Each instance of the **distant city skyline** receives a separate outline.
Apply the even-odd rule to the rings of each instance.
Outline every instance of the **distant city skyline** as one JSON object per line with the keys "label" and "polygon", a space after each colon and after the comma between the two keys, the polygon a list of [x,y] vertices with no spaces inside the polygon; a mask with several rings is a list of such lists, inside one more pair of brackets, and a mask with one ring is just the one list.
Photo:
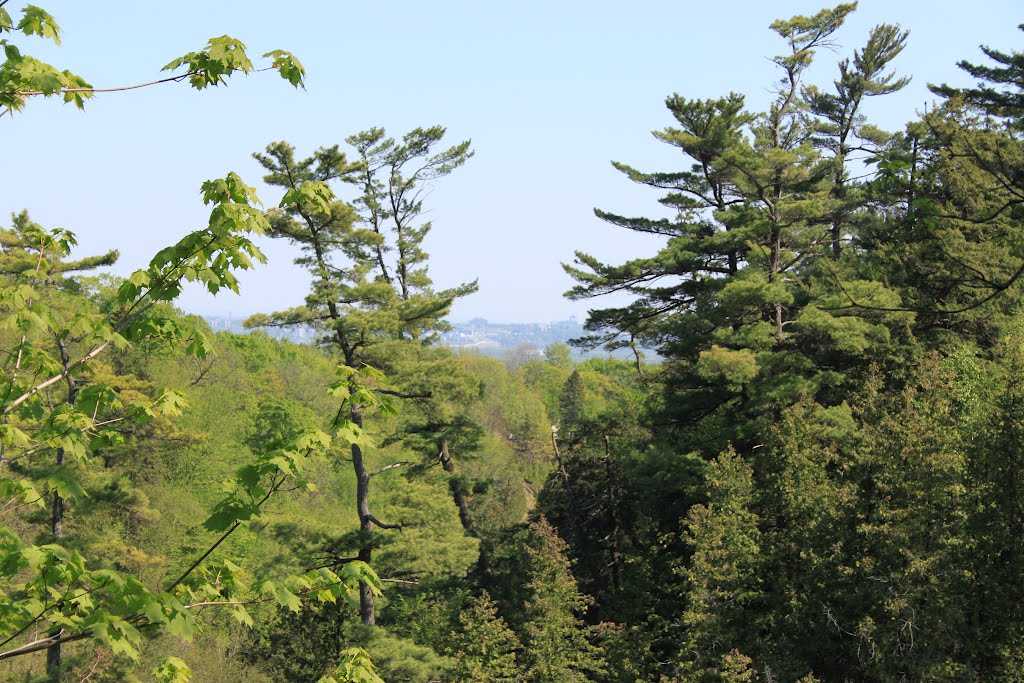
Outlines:
{"label": "distant city skyline", "polygon": [[[477,316],[470,318],[459,318],[452,316],[448,317],[451,323],[468,324],[479,321],[492,324],[549,324],[563,322],[577,322],[582,325],[583,319],[577,315],[573,314],[563,319],[553,320],[536,319],[528,320],[514,320],[497,317]],[[230,310],[212,310],[192,309],[184,312],[206,318],[212,318],[216,319],[229,318],[241,323],[250,316],[263,311],[255,311],[245,312]]]}
{"label": "distant city skyline", "polygon": [[[430,272],[440,288],[479,278],[480,292],[454,304],[453,320],[498,317],[510,321],[585,319],[587,309],[625,302],[625,298],[571,303],[561,296],[573,283],[560,269],[580,249],[611,263],[656,252],[660,238],[624,232],[595,218],[594,206],[623,215],[665,216],[656,191],[634,185],[609,165],[614,159],[644,170],[682,170],[681,155],[649,134],[674,123],[662,103],[673,91],[694,99],[743,92],[752,110],[765,108],[776,73],[768,57],[784,50],[783,42],[767,28],[774,19],[813,13],[831,2],[743,2],[724,5],[653,1],[625,5],[617,2],[423,3],[419,2],[355,3],[241,1],[91,4],[56,0],[44,4],[65,30],[60,49],[38,40],[24,41],[25,52],[81,74],[98,87],[149,81],[168,60],[204,45],[207,38],[226,33],[245,40],[253,57],[276,47],[293,51],[309,69],[308,90],[296,92],[268,73],[232,80],[230,86],[197,93],[179,84],[97,96],[81,113],[55,102],[33,101],[24,113],[3,119],[8,175],[0,202],[0,224],[23,207],[42,225],[76,231],[80,256],[119,247],[122,260],[112,271],[122,276],[144,265],[155,252],[207,221],[197,190],[203,181],[237,170],[271,207],[279,195],[260,182],[261,171],[250,155],[274,140],[288,139],[302,155],[375,125],[397,136],[416,126],[444,124],[451,143],[471,137],[477,154],[465,167],[437,183],[425,203],[435,227],[424,246],[431,255]],[[1021,6],[1001,0],[976,0],[966,12],[962,2],[864,0],[836,36],[837,51],[821,50],[809,81],[826,86],[836,74],[836,61],[861,46],[873,24],[898,23],[911,32],[907,50],[895,60],[895,71],[914,77],[904,92],[866,104],[870,120],[897,130],[933,100],[927,82],[969,83],[954,64],[961,59],[984,63],[979,43],[1006,50],[1020,44]],[[302,304],[310,278],[293,264],[296,248],[260,239],[271,264],[240,276],[242,296],[212,296],[191,286],[178,303],[189,312],[274,311]],[[59,155],[39,155],[40,139],[75,140]]]}
{"label": "distant city skyline", "polygon": [[[540,322],[503,322],[475,318],[468,321],[451,321],[453,329],[440,335],[441,344],[463,351],[476,351],[496,357],[503,358],[514,352],[530,347],[539,356],[550,345],[569,341],[587,335],[579,321],[574,318],[560,321]],[[310,343],[316,340],[316,329],[299,326],[261,328],[271,336],[299,343]],[[237,333],[248,333],[240,318],[227,314],[202,315],[214,332],[227,331]],[[622,358],[630,357],[632,352],[625,349],[619,349],[609,353],[601,347],[589,350],[572,347],[572,356],[578,359],[611,356]],[[648,350],[645,354],[650,361],[658,358],[652,351]]]}

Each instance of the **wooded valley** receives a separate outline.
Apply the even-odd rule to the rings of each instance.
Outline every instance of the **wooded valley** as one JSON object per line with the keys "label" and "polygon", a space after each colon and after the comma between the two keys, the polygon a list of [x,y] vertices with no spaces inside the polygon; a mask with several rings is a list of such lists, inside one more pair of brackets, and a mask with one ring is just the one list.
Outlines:
{"label": "wooded valley", "polygon": [[[602,206],[597,217],[624,230],[660,237],[660,248],[641,258],[606,264],[586,249],[565,256],[569,298],[593,303],[579,347],[629,355],[576,361],[564,343],[511,363],[438,344],[454,302],[478,290],[470,251],[459,286],[436,288],[429,272],[430,188],[471,165],[474,148],[437,124],[394,135],[376,126],[304,150],[283,141],[252,145],[274,195],[261,197],[236,173],[201,185],[210,222],[170,245],[154,244],[152,262],[123,279],[105,273],[119,252],[79,255],[72,230],[34,223],[29,206],[0,232],[0,680],[13,681],[510,683],[1024,681],[1024,208],[1024,53],[997,45],[960,64],[975,87],[930,86],[936,102],[897,131],[884,131],[865,115],[866,103],[906,87],[898,58],[909,37],[902,27],[881,23],[854,49],[834,38],[856,2],[772,23],[763,42],[777,72],[768,109],[750,110],[741,92],[703,100],[672,94],[656,141],[679,151],[677,168],[657,171],[614,162],[626,181],[650,188],[653,217],[624,216]],[[55,97],[82,109],[106,90],[27,54],[38,39],[60,41],[54,17],[31,4],[12,11],[0,0],[0,117],[32,116],[32,101]],[[238,274],[264,262],[258,239],[286,241],[313,284],[291,308],[248,317],[249,334],[218,332],[174,304],[189,282],[216,293],[238,290]],[[133,87],[179,88],[186,98],[243,74],[270,71],[301,88],[306,70],[292,53],[274,49],[253,62],[240,41],[223,36],[167,65],[167,78]],[[288,325],[317,330],[316,343],[296,344],[265,333]],[[832,60],[833,81],[808,83],[811,62]]]}

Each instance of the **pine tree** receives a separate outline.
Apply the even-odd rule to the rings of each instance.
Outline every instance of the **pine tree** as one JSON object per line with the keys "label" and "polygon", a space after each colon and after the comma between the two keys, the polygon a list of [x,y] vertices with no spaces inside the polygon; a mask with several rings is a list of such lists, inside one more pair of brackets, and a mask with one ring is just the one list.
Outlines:
{"label": "pine tree", "polygon": [[768,433],[764,449],[756,452],[757,506],[763,532],[761,577],[763,581],[765,643],[757,652],[742,644],[744,653],[754,655],[780,679],[795,680],[811,671],[830,679],[848,674],[853,663],[846,659],[846,642],[833,625],[858,608],[857,583],[850,578],[856,561],[843,551],[854,534],[859,483],[843,476],[848,467],[850,448],[860,437],[859,427],[848,405],[826,408],[805,400],[784,412],[781,421]]}
{"label": "pine tree", "polygon": [[[863,424],[860,445],[851,452],[853,473],[863,492],[856,515],[858,521],[856,534],[845,542],[855,574],[860,615],[855,623],[838,621],[839,627],[856,635],[859,647],[887,654],[861,665],[865,675],[886,679],[905,677],[921,680],[962,680],[967,673],[962,662],[964,601],[971,593],[964,570],[970,547],[966,532],[967,448],[960,440],[951,404],[955,393],[950,373],[935,356],[923,363],[914,379],[901,393],[879,394],[877,382],[869,386],[857,413]],[[846,658],[852,663],[858,657],[850,641]]]}
{"label": "pine tree", "polygon": [[[964,60],[957,63],[959,67],[979,81],[974,88],[956,88],[946,85],[931,86],[932,91],[944,97],[960,97],[971,106],[976,107],[995,117],[1008,119],[1015,128],[1019,129],[1024,123],[1024,89],[1021,85],[1021,74],[1024,70],[1024,53],[1016,50],[1006,52],[982,45],[981,50],[996,65],[980,65]],[[1024,32],[1024,23],[1018,27]]]}
{"label": "pine tree", "polygon": [[857,191],[857,185],[851,186],[847,165],[856,151],[868,156],[879,153],[892,137],[868,123],[861,110],[866,98],[890,94],[899,91],[909,83],[910,77],[897,78],[893,73],[884,73],[890,63],[903,49],[909,34],[892,25],[884,24],[873,28],[865,47],[855,52],[852,60],[844,59],[839,62],[839,77],[834,83],[835,93],[827,93],[810,86],[804,92],[810,111],[820,122],[813,132],[815,144],[831,153],[831,159],[826,161],[832,168],[831,198],[833,203],[830,219],[832,258],[839,259],[843,243],[851,233],[850,218],[863,203],[863,193]]}
{"label": "pine tree", "polygon": [[[442,328],[439,323],[452,299],[477,291],[475,282],[438,294],[433,301],[424,296],[432,293],[426,265],[428,257],[421,244],[432,227],[431,221],[422,222],[424,193],[426,184],[448,175],[473,156],[468,139],[436,154],[431,151],[443,138],[446,130],[438,125],[427,129],[418,128],[406,134],[400,142],[386,137],[383,128],[373,128],[347,138],[346,142],[356,150],[360,161],[358,174],[348,180],[361,188],[362,194],[355,202],[366,225],[380,238],[373,244],[372,251],[381,279],[394,286],[402,302],[409,304],[410,311],[405,317],[406,333],[416,338],[422,331],[435,332]],[[387,231],[392,232],[391,244],[382,241]],[[387,256],[391,256],[393,262],[389,270]]]}
{"label": "pine tree", "polygon": [[715,680],[724,654],[737,650],[744,652],[759,648],[756,620],[750,617],[757,612],[763,595],[760,555],[762,542],[757,513],[753,510],[754,497],[752,469],[734,450],[728,449],[709,465],[707,479],[709,491],[708,502],[691,508],[686,520],[687,538],[694,554],[683,571],[688,586],[688,606],[682,617],[685,635],[680,666],[687,680]]}
{"label": "pine tree", "polygon": [[984,348],[1005,335],[1021,298],[1015,285],[1024,273],[1024,263],[1015,238],[1020,219],[1024,150],[1020,138],[1022,110],[1013,104],[1020,101],[1021,53],[981,48],[996,64],[990,66],[961,62],[959,66],[980,80],[975,88],[954,88],[947,85],[929,86],[945,99],[878,154],[880,174],[865,187],[867,200],[879,219],[860,233],[859,246],[865,256],[860,270],[884,281],[902,297],[901,305],[863,301],[855,294],[847,292],[848,305],[866,311],[903,310],[915,313],[914,333],[931,346],[951,352],[965,336]]}
{"label": "pine tree", "polygon": [[[391,439],[403,441],[409,448],[422,456],[422,467],[428,468],[439,463],[446,474],[449,489],[458,511],[461,524],[468,535],[478,536],[470,509],[471,486],[460,466],[476,456],[484,431],[470,415],[471,406],[480,398],[481,384],[446,348],[405,346],[394,348],[395,354],[388,362],[388,369],[400,378],[402,390],[408,393],[430,397],[417,400],[402,414],[401,423]],[[486,559],[481,557],[481,564],[486,567]]]}
{"label": "pine tree", "polygon": [[541,519],[530,526],[531,542],[525,549],[530,569],[526,587],[531,596],[524,607],[524,625],[522,633],[528,679],[540,683],[572,683],[590,680],[590,675],[601,672],[604,665],[600,651],[588,640],[588,631],[580,618],[586,610],[589,602],[588,598],[580,593],[565,555],[566,545],[546,520]]}
{"label": "pine tree", "polygon": [[[317,150],[312,157],[297,161],[292,146],[282,142],[269,144],[266,154],[253,155],[268,172],[264,179],[268,184],[283,188],[291,204],[271,219],[272,236],[291,240],[303,250],[296,262],[313,273],[313,284],[306,305],[270,315],[255,315],[245,322],[248,326],[310,324],[325,332],[324,343],[338,352],[347,372],[347,392],[351,403],[350,420],[361,431],[367,402],[357,397],[369,395],[357,379],[365,367],[385,365],[387,342],[412,339],[428,342],[447,325],[444,320],[453,301],[476,290],[475,282],[436,292],[426,271],[426,254],[421,245],[432,225],[421,222],[423,184],[450,174],[472,156],[468,140],[440,152],[433,151],[446,132],[440,127],[412,130],[398,142],[377,128],[347,138],[359,158],[351,163],[337,146]],[[400,525],[381,522],[371,513],[369,487],[374,474],[366,467],[362,443],[357,438],[350,447],[357,486],[356,506],[360,522],[359,561],[371,561],[374,528],[396,528]],[[356,185],[362,191],[352,205],[334,199],[327,184],[339,182]],[[372,625],[377,617],[372,590],[365,585],[361,593],[361,615],[364,623]]]}
{"label": "pine tree", "polygon": [[961,635],[963,657],[974,670],[995,680],[1019,680],[1024,664],[1021,647],[1024,637],[1024,543],[1019,530],[1024,523],[1024,448],[1024,425],[1019,417],[1024,413],[1024,348],[1018,326],[1017,331],[1004,337],[992,365],[983,363],[973,354],[962,353],[949,359],[949,364],[957,370],[957,388],[954,403],[963,440],[971,442],[965,507],[970,511],[967,537],[970,541],[967,572],[972,584],[966,596],[965,614],[968,618]]}
{"label": "pine tree", "polygon": [[479,597],[473,599],[471,606],[459,613],[459,631],[452,634],[448,653],[455,662],[448,679],[454,683],[514,683],[521,680],[523,675],[517,661],[517,652],[521,647],[518,638],[501,617],[487,593],[483,592]]}
{"label": "pine tree", "polygon": [[43,239],[44,232],[40,226],[31,220],[26,210],[12,215],[10,229],[0,229],[0,276],[4,276],[10,282],[23,278],[34,278],[41,276],[49,282],[67,289],[74,286],[74,282],[63,274],[87,272],[101,267],[113,265],[119,257],[119,252],[115,249],[101,255],[71,261],[63,257],[58,249],[52,248],[47,249]]}
{"label": "pine tree", "polygon": [[[684,445],[696,442],[709,458],[729,441],[745,445],[785,407],[805,395],[842,394],[845,366],[867,366],[866,349],[889,340],[891,320],[851,310],[833,282],[840,274],[817,264],[837,251],[861,217],[851,215],[856,194],[844,168],[855,142],[886,140],[866,123],[859,112],[864,96],[893,92],[905,82],[883,73],[906,37],[893,27],[878,27],[852,61],[842,61],[836,95],[825,95],[803,83],[816,50],[834,46],[832,37],[856,5],[843,4],[810,16],[775,22],[771,27],[787,44],[788,52],[773,59],[781,74],[771,106],[763,113],[746,112],[742,95],[734,93],[720,99],[690,100],[675,94],[665,102],[679,125],[654,134],[661,140],[680,149],[692,164],[686,172],[646,173],[615,163],[632,181],[669,191],[660,201],[676,213],[672,219],[627,218],[597,210],[597,216],[623,228],[667,237],[666,246],[656,255],[612,267],[578,251],[575,265],[564,267],[579,282],[567,295],[576,300],[624,290],[637,298],[628,307],[592,310],[587,323],[590,344],[638,340],[657,349],[667,360],[665,408],[659,419]],[[877,285],[857,281],[843,285],[869,303],[897,305],[896,295]]]}
{"label": "pine tree", "polygon": [[483,585],[498,607],[501,615],[517,635],[524,648],[519,661],[525,672],[524,680],[547,683],[587,681],[602,674],[606,664],[600,650],[594,643],[597,633],[582,620],[592,600],[580,591],[566,556],[567,547],[554,528],[541,517],[527,526],[512,527],[488,539],[491,572],[482,578]]}

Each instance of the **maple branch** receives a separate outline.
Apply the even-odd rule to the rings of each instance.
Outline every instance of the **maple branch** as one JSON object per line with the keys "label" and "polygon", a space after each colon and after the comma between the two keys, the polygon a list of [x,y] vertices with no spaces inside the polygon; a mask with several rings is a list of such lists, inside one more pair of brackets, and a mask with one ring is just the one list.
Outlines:
{"label": "maple branch", "polygon": [[[196,71],[192,71],[183,74],[134,85],[104,88],[83,87],[79,88],[62,88],[49,94],[53,95],[69,93],[104,93],[128,91],[171,82],[180,82],[200,73]],[[19,97],[37,96],[47,94],[42,91],[33,90],[31,91],[16,91],[12,94]],[[253,69],[251,73],[257,73],[275,69],[271,66],[258,69]]]}
{"label": "maple branch", "polygon": [[[211,236],[210,240],[188,254],[179,258],[178,262],[162,277],[158,279],[156,284],[152,285],[125,311],[124,316],[114,328],[113,332],[118,334],[142,314],[154,305],[155,301],[146,301],[158,287],[167,283],[171,278],[172,274],[193,256],[203,251],[216,241],[216,236]],[[6,415],[19,405],[38,393],[61,381],[72,371],[86,364],[106,349],[112,343],[108,340],[97,345],[80,359],[68,366],[64,370],[32,388],[13,401],[5,405],[0,415]]]}

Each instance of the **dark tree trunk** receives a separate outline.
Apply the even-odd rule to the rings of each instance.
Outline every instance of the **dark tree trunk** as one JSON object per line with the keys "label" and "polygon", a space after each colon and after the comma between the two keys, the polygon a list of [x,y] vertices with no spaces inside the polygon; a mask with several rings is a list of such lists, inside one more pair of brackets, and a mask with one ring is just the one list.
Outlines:
{"label": "dark tree trunk", "polygon": [[[370,476],[366,469],[360,445],[352,444],[351,449],[352,461],[357,483],[356,501],[358,514],[360,521],[360,539],[361,546],[358,552],[358,559],[369,564],[372,558],[371,538],[373,531],[373,524],[369,506],[369,488]],[[360,587],[360,615],[362,623],[369,625],[375,625],[375,597],[370,586],[364,583]],[[362,415],[361,408],[355,407],[351,410],[350,417],[352,423],[358,427],[362,427]]]}
{"label": "dark tree trunk", "polygon": [[[56,540],[64,538],[63,525],[66,507],[64,500],[55,489],[52,496],[51,513],[51,532]],[[47,648],[47,676],[52,683],[57,683],[61,680],[62,660],[62,647],[60,643],[56,643]],[[78,388],[77,381],[68,373],[66,379],[68,390],[66,404],[73,406],[76,400]],[[65,372],[69,370],[70,356],[63,341],[58,340],[58,347]],[[65,452],[64,448],[57,448],[56,453],[56,464],[58,468],[63,468],[65,460]],[[48,635],[55,638],[61,634],[62,629],[54,628]]]}
{"label": "dark tree trunk", "polygon": [[472,536],[477,536],[472,520],[468,502],[468,492],[463,481],[456,475],[454,463],[451,459],[447,440],[442,440],[439,458],[445,472],[449,474],[449,486],[455,503],[458,509],[460,521],[465,531]]}
{"label": "dark tree trunk", "polygon": [[[781,241],[781,231],[777,223],[773,228],[771,250],[769,281],[774,281],[780,277],[781,273],[782,246]],[[781,346],[784,340],[784,307],[782,302],[777,302],[773,305],[774,313],[775,336],[777,344]]]}
{"label": "dark tree trunk", "polygon": [[[843,213],[841,208],[833,215],[831,229],[831,249],[833,261],[840,259],[842,248],[842,227]],[[836,173],[836,187],[833,193],[833,197],[841,202],[845,199],[845,188],[842,184],[843,180],[841,171]]]}
{"label": "dark tree trunk", "polygon": [[[453,498],[458,510],[460,521],[466,533],[474,538],[479,536],[473,523],[468,501],[469,493],[466,489],[464,481],[457,476],[454,462],[451,457],[447,440],[442,440],[440,450],[439,457],[442,467],[449,476],[449,485]],[[478,551],[477,570],[481,575],[489,575],[491,570],[488,554],[485,545],[481,544]]]}

